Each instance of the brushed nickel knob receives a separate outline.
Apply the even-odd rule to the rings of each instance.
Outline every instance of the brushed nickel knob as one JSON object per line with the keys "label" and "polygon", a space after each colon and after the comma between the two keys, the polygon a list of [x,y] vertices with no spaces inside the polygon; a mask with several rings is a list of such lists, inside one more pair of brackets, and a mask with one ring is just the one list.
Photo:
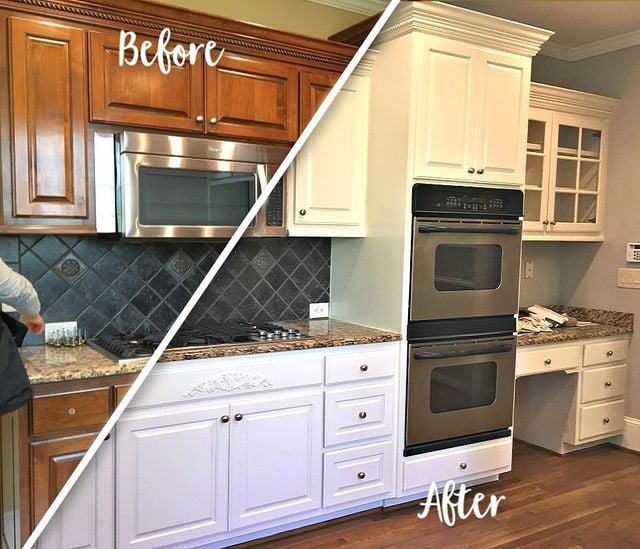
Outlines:
{"label": "brushed nickel knob", "polygon": [[227,415],[222,415],[220,419],[222,423],[228,423],[230,421],[230,417]]}
{"label": "brushed nickel knob", "polygon": [[360,366],[360,370],[363,372],[366,372],[368,370],[368,366],[367,364],[363,364]]}
{"label": "brushed nickel knob", "polygon": [[299,213],[301,216],[305,216],[307,212],[306,209],[301,209],[299,212]]}
{"label": "brushed nickel knob", "polygon": [[468,169],[468,173],[471,174],[475,173],[475,168],[472,167]]}
{"label": "brushed nickel knob", "polygon": [[553,219],[550,223],[550,225],[555,226],[557,222],[554,220]]}
{"label": "brushed nickel knob", "polygon": [[467,468],[467,464],[463,462],[464,463],[460,463],[460,466],[459,464],[460,469],[465,470]]}
{"label": "brushed nickel knob", "polygon": [[358,414],[359,418],[364,419],[367,417],[367,413],[363,411]]}
{"label": "brushed nickel knob", "polygon": [[481,175],[484,173],[484,169],[480,169],[476,172]]}
{"label": "brushed nickel knob", "polygon": [[544,362],[545,365],[550,365],[552,362],[552,360],[548,358],[549,359],[545,359]]}
{"label": "brushed nickel knob", "polygon": [[234,415],[234,419],[237,421],[241,421],[243,419],[243,415],[240,413],[238,413]]}
{"label": "brushed nickel knob", "polygon": [[361,480],[365,478],[366,477],[366,473],[364,472],[359,472],[357,475],[360,480],[361,478]]}
{"label": "brushed nickel knob", "polygon": [[606,352],[606,356],[609,357],[610,357],[614,355],[614,351],[612,350],[610,350]]}
{"label": "brushed nickel knob", "polygon": [[547,220],[545,220],[541,223],[546,226],[547,225],[549,225],[549,221]]}
{"label": "brushed nickel knob", "polygon": [[76,410],[75,408],[71,408],[68,410],[68,414],[72,416],[76,414]]}
{"label": "brushed nickel knob", "polygon": [[195,122],[200,122],[200,123],[204,121],[204,116],[202,115],[197,115],[195,119],[197,121]]}
{"label": "brushed nickel knob", "polygon": [[610,422],[610,418],[606,417],[604,419],[603,417],[603,422],[604,424],[608,424]]}
{"label": "brushed nickel knob", "polygon": [[209,121],[211,125],[212,124],[216,124],[218,120],[216,117],[211,117]]}
{"label": "brushed nickel knob", "polygon": [[607,388],[612,386],[612,382],[610,381],[606,381],[604,384]]}

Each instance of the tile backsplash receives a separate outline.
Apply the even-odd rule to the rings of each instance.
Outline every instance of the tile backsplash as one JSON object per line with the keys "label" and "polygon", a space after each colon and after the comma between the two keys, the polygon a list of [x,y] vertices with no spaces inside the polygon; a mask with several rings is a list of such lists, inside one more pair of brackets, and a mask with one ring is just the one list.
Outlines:
{"label": "tile backsplash", "polygon": [[[6,262],[27,277],[34,285],[41,299],[43,316],[46,322],[74,320],[93,337],[103,332],[139,333],[166,329],[177,316],[224,247],[220,242],[162,242],[110,240],[89,237],[57,236],[0,237],[0,254]],[[192,312],[188,322],[195,323],[204,318],[220,322],[230,319],[245,320],[280,320],[308,318],[309,303],[329,301],[331,240],[319,238],[263,238],[242,240],[236,248]]]}

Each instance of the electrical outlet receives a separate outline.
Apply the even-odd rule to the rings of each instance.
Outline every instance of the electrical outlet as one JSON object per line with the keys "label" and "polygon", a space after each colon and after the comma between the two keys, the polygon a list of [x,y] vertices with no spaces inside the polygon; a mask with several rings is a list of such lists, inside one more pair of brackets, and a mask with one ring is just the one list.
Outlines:
{"label": "electrical outlet", "polygon": [[531,260],[526,260],[525,263],[525,267],[524,278],[527,279],[533,279],[534,277],[534,262]]}
{"label": "electrical outlet", "polygon": [[62,335],[65,330],[72,332],[77,329],[77,321],[70,321],[64,322],[45,323],[45,341],[49,341],[51,337],[54,338]]}
{"label": "electrical outlet", "polygon": [[329,317],[329,303],[312,303],[309,307],[309,315],[310,319],[325,318]]}
{"label": "electrical outlet", "polygon": [[640,269],[619,268],[617,272],[617,285],[619,288],[623,288],[640,289]]}

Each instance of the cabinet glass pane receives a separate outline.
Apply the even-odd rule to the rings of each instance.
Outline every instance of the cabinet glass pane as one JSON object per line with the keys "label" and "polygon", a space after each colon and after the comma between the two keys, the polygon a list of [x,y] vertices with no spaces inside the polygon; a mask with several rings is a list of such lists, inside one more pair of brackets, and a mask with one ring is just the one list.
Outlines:
{"label": "cabinet glass pane", "polygon": [[596,223],[597,219],[597,195],[587,195],[581,194],[578,198],[578,216],[577,221],[580,223]]}
{"label": "cabinet glass pane", "polygon": [[557,193],[555,199],[555,204],[554,219],[556,222],[573,223],[575,222],[575,205],[576,195],[572,193]]}
{"label": "cabinet glass pane", "polygon": [[537,222],[541,221],[541,202],[542,192],[537,190],[530,190],[525,190],[524,209],[524,220]]}
{"label": "cabinet glass pane", "polygon": [[598,159],[600,158],[601,140],[601,131],[584,128],[582,129],[581,156],[584,158],[591,158]]}
{"label": "cabinet glass pane", "polygon": [[545,122],[534,120],[529,120],[528,127],[527,150],[537,152],[543,152],[544,148],[545,126]]}
{"label": "cabinet glass pane", "polygon": [[582,160],[580,163],[580,168],[579,187],[581,190],[598,191],[599,175],[600,162],[590,162]]}
{"label": "cabinet glass pane", "polygon": [[578,160],[562,159],[557,159],[556,186],[561,188],[576,189]]}
{"label": "cabinet glass pane", "polygon": [[527,155],[525,183],[528,186],[542,187],[543,161],[544,160],[542,156],[532,155]]}
{"label": "cabinet glass pane", "polygon": [[565,156],[577,156],[578,148],[579,129],[571,126],[559,125],[558,150],[558,154]]}

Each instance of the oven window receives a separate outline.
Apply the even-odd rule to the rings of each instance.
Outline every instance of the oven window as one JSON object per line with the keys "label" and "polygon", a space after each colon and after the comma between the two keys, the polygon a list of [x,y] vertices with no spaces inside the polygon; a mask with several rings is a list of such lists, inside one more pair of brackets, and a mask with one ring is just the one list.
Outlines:
{"label": "oven window", "polygon": [[478,363],[455,366],[436,367],[431,374],[430,399],[430,405],[432,413],[439,413],[491,405],[495,401],[496,395],[497,373],[497,364],[493,362]]}
{"label": "oven window", "polygon": [[139,170],[139,208],[140,224],[145,225],[212,226],[226,226],[233,227],[239,225],[255,201],[256,181],[254,173],[215,172],[188,170],[173,168],[155,168],[141,166]]}
{"label": "oven window", "polygon": [[500,286],[502,269],[502,246],[493,244],[466,244],[462,245],[450,244],[441,244],[436,247],[435,260],[435,270],[434,283],[436,290],[443,292],[470,290],[485,290],[496,289]]}

